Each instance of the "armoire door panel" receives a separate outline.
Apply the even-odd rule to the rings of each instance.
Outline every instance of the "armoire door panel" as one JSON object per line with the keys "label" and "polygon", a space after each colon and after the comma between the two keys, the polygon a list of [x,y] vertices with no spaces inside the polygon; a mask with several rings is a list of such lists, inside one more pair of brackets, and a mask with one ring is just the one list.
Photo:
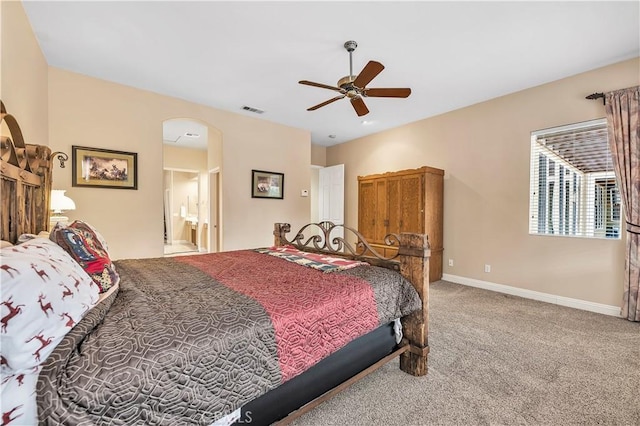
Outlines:
{"label": "armoire door panel", "polygon": [[420,233],[424,232],[424,224],[423,220],[424,206],[423,196],[424,192],[423,179],[423,174],[402,176],[400,189],[402,202],[401,217],[399,227],[399,232],[413,232]]}
{"label": "armoire door panel", "polygon": [[358,230],[363,236],[369,240],[373,240],[375,236],[376,210],[376,188],[373,180],[361,181],[359,185],[359,211]]}
{"label": "armoire door panel", "polygon": [[387,233],[388,225],[388,208],[387,187],[387,183],[386,179],[375,179],[376,206],[374,211],[375,217],[375,222],[374,241],[379,242],[383,241],[384,237]]}
{"label": "armoire door panel", "polygon": [[442,176],[427,174],[428,179],[425,179],[425,190],[424,217],[425,229],[423,232],[428,234],[431,247],[435,249],[439,249],[443,248],[443,185],[443,181]]}
{"label": "armoire door panel", "polygon": [[402,218],[402,208],[401,177],[391,177],[387,179],[388,190],[387,194],[388,202],[388,212],[389,226],[387,229],[387,234],[392,233],[398,234],[400,231],[400,225]]}

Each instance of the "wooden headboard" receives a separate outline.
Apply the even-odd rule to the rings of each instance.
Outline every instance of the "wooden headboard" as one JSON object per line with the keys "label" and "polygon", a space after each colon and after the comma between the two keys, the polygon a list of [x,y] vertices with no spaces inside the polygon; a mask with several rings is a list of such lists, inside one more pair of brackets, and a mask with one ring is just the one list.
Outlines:
{"label": "wooden headboard", "polygon": [[43,145],[25,144],[21,130],[15,118],[6,112],[5,105],[0,100],[0,123],[5,122],[9,130],[11,137],[1,135],[0,144],[0,196],[1,200],[0,223],[0,239],[16,243],[18,236],[24,233],[31,233],[36,234],[48,228],[49,216],[49,199],[51,190],[52,172],[51,148]]}

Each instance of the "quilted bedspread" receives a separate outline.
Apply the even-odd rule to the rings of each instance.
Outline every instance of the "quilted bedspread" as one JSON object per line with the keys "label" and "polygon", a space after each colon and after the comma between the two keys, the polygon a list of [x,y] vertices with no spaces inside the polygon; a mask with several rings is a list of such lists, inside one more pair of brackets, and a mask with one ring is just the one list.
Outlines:
{"label": "quilted bedspread", "polygon": [[279,258],[249,250],[170,258],[126,260],[114,262],[121,277],[120,289],[94,308],[72,329],[47,360],[38,380],[37,400],[40,424],[195,424],[208,425],[302,372],[356,338],[380,325],[419,309],[420,300],[410,284],[394,271],[370,266],[359,266],[338,272],[326,273]]}

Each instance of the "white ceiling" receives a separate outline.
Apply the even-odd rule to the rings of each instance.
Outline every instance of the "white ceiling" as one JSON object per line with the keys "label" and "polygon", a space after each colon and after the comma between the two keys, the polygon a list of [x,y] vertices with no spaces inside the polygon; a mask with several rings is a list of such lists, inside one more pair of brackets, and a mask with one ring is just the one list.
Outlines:
{"label": "white ceiling", "polygon": [[[164,2],[24,1],[24,7],[49,65],[237,113],[309,130],[313,143],[329,146],[630,58],[640,56],[640,1],[554,2],[366,2],[256,2],[180,1]],[[353,55],[353,68],[356,75],[370,59],[379,61],[387,67],[367,87],[411,87],[412,93],[408,99],[365,98],[370,114],[358,118],[346,98],[309,113],[305,109],[336,96],[334,91],[297,84],[304,79],[331,85],[349,73],[349,56],[342,44],[353,39],[359,44]],[[241,110],[245,105],[266,111],[261,116]],[[581,98],[590,93],[576,93]],[[372,123],[363,126],[364,118]],[[593,92],[606,88],[594,87]]]}
{"label": "white ceiling", "polygon": [[196,121],[185,119],[171,119],[163,122],[163,143],[171,146],[204,150],[208,150],[208,130],[206,126]]}

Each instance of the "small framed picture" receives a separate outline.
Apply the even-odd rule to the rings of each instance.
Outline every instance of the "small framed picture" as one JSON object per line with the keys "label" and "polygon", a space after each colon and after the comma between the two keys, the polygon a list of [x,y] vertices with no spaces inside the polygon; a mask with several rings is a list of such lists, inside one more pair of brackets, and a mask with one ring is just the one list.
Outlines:
{"label": "small framed picture", "polygon": [[92,187],[126,189],[132,189],[137,190],[137,153],[110,150],[88,147],[76,146],[72,146],[72,186],[77,187]]}
{"label": "small framed picture", "polygon": [[251,194],[252,198],[268,198],[283,199],[284,183],[284,173],[271,172],[258,170],[252,170],[252,181]]}

